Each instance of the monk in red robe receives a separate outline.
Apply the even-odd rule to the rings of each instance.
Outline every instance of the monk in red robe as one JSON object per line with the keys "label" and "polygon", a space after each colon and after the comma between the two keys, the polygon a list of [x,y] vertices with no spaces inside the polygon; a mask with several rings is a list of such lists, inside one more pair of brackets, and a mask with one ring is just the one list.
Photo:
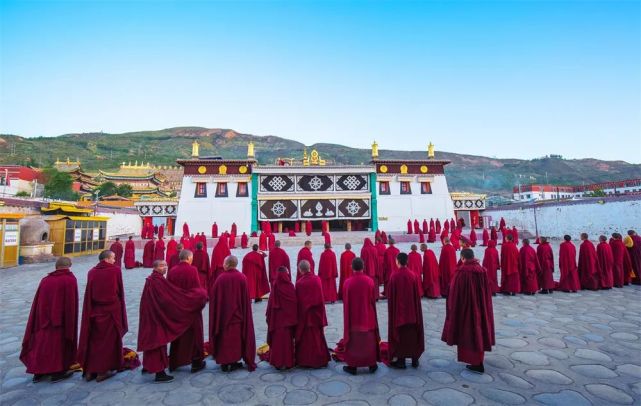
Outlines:
{"label": "monk in red robe", "polygon": [[272,286],[272,290],[270,294],[266,311],[267,335],[267,343],[269,346],[269,363],[277,369],[281,370],[295,367],[295,337],[296,327],[298,323],[296,290],[291,281],[290,273],[288,268],[282,266],[277,269]]}
{"label": "monk in red robe", "polygon": [[415,244],[412,244],[410,248],[411,250],[409,254],[407,254],[408,258],[407,266],[413,273],[415,275],[418,286],[419,296],[421,297],[423,296],[422,281],[423,264],[422,263],[422,255],[417,252],[418,248]]}
{"label": "monk in red robe", "polygon": [[394,271],[398,269],[396,262],[396,256],[401,252],[396,248],[394,239],[390,238],[388,241],[389,245],[385,251],[383,259],[383,277],[384,285],[383,296],[387,296],[387,286],[391,275]]}
{"label": "monk in red robe", "polygon": [[327,325],[327,321],[320,278],[312,273],[310,263],[306,260],[301,260],[298,264],[298,276],[296,286],[296,290],[298,309],[298,322],[296,332],[296,362],[298,366],[309,368],[321,368],[326,367],[330,359],[329,352],[325,338],[324,329]]}
{"label": "monk in red robe", "polygon": [[200,283],[200,285],[203,289],[207,290],[209,286],[210,276],[210,260],[209,256],[207,252],[204,248],[202,242],[198,242],[196,245],[196,249],[194,253],[191,265],[197,269]]}
{"label": "monk in red robe", "polygon": [[390,276],[388,300],[388,336],[390,365],[394,368],[405,369],[405,359],[410,357],[412,367],[417,368],[419,364],[419,359],[424,351],[424,333],[421,300],[422,293],[415,281],[416,277],[409,268],[409,255],[400,252],[397,257],[398,269]]}
{"label": "monk in red robe", "polygon": [[427,219],[423,219],[421,232],[423,233],[421,234],[427,234],[429,230],[427,221],[425,220]]}
{"label": "monk in red robe", "polygon": [[497,227],[492,226],[490,230],[490,239],[496,241],[498,241],[498,234],[496,228]]}
{"label": "monk in red robe", "polygon": [[276,238],[275,234],[272,233],[267,236],[268,248],[269,252],[270,251],[275,248],[275,244]]}
{"label": "monk in red robe", "polygon": [[578,271],[581,289],[590,290],[598,290],[600,285],[599,276],[599,272],[596,251],[593,243],[589,239],[587,233],[582,233],[581,238],[582,242],[579,250]]}
{"label": "monk in red robe", "polygon": [[501,230],[505,229],[506,225],[506,223],[503,217],[502,216],[499,223],[499,227]]}
{"label": "monk in red robe", "polygon": [[414,234],[420,234],[421,232],[419,223],[417,219],[415,219],[413,223],[414,229]]}
{"label": "monk in red robe", "polygon": [[374,238],[376,240],[380,238],[381,234],[380,230],[377,229],[375,233]]}
{"label": "monk in red robe", "polygon": [[439,265],[434,252],[428,248],[427,244],[421,244],[420,248],[423,253],[422,264],[422,289],[425,297],[432,299],[436,299],[441,297],[439,271]]}
{"label": "monk in red robe", "polygon": [[270,290],[265,262],[265,254],[258,250],[258,245],[254,244],[251,251],[245,255],[242,261],[242,273],[246,277],[249,295],[250,299],[254,299],[256,303],[261,302],[263,296],[270,292]]}
{"label": "monk in red robe", "polygon": [[121,243],[120,242],[120,238],[116,237],[114,243],[112,243],[109,249],[110,251],[114,252],[116,261],[115,265],[121,268],[122,268],[123,251],[123,247]]}
{"label": "monk in red robe", "polygon": [[277,276],[278,269],[281,267],[285,267],[290,275],[291,277],[291,271],[290,260],[288,255],[285,250],[281,248],[281,244],[280,240],[276,240],[274,244],[274,249],[270,250],[268,258],[269,268],[269,279],[270,283],[273,283]]}
{"label": "monk in red robe", "polygon": [[58,382],[69,378],[73,373],[68,370],[76,361],[78,321],[78,291],[76,278],[71,271],[71,259],[67,257],[59,257],[56,262],[54,271],[50,273],[41,280],[33,300],[22,343],[22,349],[19,357],[27,369],[27,373],[33,374],[33,383],[41,382],[46,376],[51,376],[51,382]]}
{"label": "monk in red robe", "polygon": [[[340,261],[340,274],[338,294],[338,299],[341,300],[343,299],[343,295],[344,285],[345,281],[351,277],[353,271],[352,268],[352,260],[357,257],[351,249],[352,248],[350,243],[345,243],[345,251],[341,254]],[[370,245],[373,249],[373,247],[370,239]],[[375,280],[375,278],[372,279]]]}
{"label": "monk in red robe", "polygon": [[452,245],[457,251],[460,249],[461,233],[460,229],[454,229],[452,232],[450,239]]}
{"label": "monk in red robe", "polygon": [[495,240],[488,241],[488,246],[485,250],[482,265],[487,271],[488,279],[490,283],[490,290],[493,296],[500,290],[498,282],[497,271],[500,267],[499,254],[496,248],[496,241]]}
{"label": "monk in red robe", "polygon": [[448,230],[444,228],[440,235],[440,239],[443,244],[444,242],[444,240],[447,239],[449,240],[449,232]]}
{"label": "monk in red robe", "polygon": [[538,276],[540,273],[540,266],[536,252],[530,244],[529,239],[523,239],[523,246],[519,252],[519,269],[521,280],[521,292],[528,295],[534,295],[539,289],[538,280]]}
{"label": "monk in red robe", "polygon": [[440,253],[439,262],[440,286],[440,290],[442,297],[447,297],[449,293],[450,280],[456,269],[457,260],[456,257],[456,250],[450,242],[449,238],[446,237],[443,241],[443,246]]}
{"label": "monk in red robe", "polygon": [[435,232],[436,234],[440,234],[441,232],[441,223],[439,219],[436,219],[435,226]]}
{"label": "monk in red robe", "polygon": [[626,245],[629,255],[632,267],[632,271],[634,275],[631,279],[630,282],[634,284],[641,284],[641,237],[633,230],[628,230],[627,234],[629,238],[632,242],[631,246]]}
{"label": "monk in red robe", "polygon": [[412,227],[412,223],[410,219],[408,219],[407,224],[407,234],[409,234],[411,235],[413,231]]}
{"label": "monk in red robe", "polygon": [[553,250],[546,237],[539,237],[539,244],[536,251],[540,266],[540,270],[538,278],[539,288],[541,289],[540,293],[545,294],[552,294],[555,287],[555,283],[553,278],[554,266],[554,261]]}
{"label": "monk in red robe", "polygon": [[343,342],[345,346],[345,361],[347,365],[342,368],[346,372],[356,376],[358,367],[368,367],[371,374],[377,370],[377,363],[380,359],[379,345],[380,337],[377,320],[376,303],[378,296],[378,289],[370,278],[363,273],[364,264],[361,258],[355,258],[352,263],[353,275],[345,282],[343,299],[344,331]]}
{"label": "monk in red robe", "polygon": [[154,260],[155,238],[156,237],[152,237],[145,245],[143,251],[143,267],[147,268],[151,268]]}
{"label": "monk in red robe", "polygon": [[170,260],[178,251],[177,247],[178,243],[175,240],[173,236],[171,236],[167,244],[166,249],[166,254],[165,259],[168,264],[169,264]]}
{"label": "monk in red robe", "polygon": [[241,248],[244,249],[248,248],[248,237],[246,233],[244,231],[243,234],[241,236]]}
{"label": "monk in red robe", "polygon": [[[384,284],[384,262],[385,252],[387,248],[387,244],[386,239],[383,238],[383,232],[380,240],[375,240],[375,247],[377,251],[377,276],[376,274],[377,282],[377,286]],[[367,261],[366,264],[367,267]]]}
{"label": "monk in red robe", "polygon": [[469,237],[470,245],[471,247],[475,247],[477,243],[477,236],[474,227],[472,227],[470,233]]}
{"label": "monk in red robe", "polygon": [[[199,313],[190,326],[180,335],[171,342],[169,357],[169,364],[170,372],[182,366],[191,364],[191,372],[195,373],[205,368],[206,364],[204,360],[204,332],[202,314]],[[193,253],[188,250],[182,250],[179,254],[180,263],[170,269],[167,276],[167,280],[175,286],[185,290],[191,290],[202,289],[198,271],[193,265]]]}
{"label": "monk in red robe", "polygon": [[263,232],[262,231],[259,237],[259,249],[262,251],[267,251],[268,246],[267,245],[267,234]]}
{"label": "monk in red robe", "polygon": [[511,229],[512,240],[514,243],[514,244],[518,246],[519,244],[519,234],[517,229],[516,226],[513,226],[512,231]]}
{"label": "monk in red robe", "polygon": [[483,229],[482,238],[482,242],[481,246],[488,246],[488,243],[490,239],[489,233],[487,229],[485,228]]}
{"label": "monk in red robe", "polygon": [[324,240],[324,244],[328,244],[331,245],[331,234],[328,232],[327,232],[323,234]]}
{"label": "monk in red robe", "polygon": [[[312,246],[312,242],[308,240],[304,242],[304,246],[299,250],[297,257],[297,265],[303,260],[307,260],[310,265],[310,271],[313,276],[315,273],[315,265],[312,252],[311,250]],[[297,270],[296,280],[297,282],[300,275]]]}
{"label": "monk in red robe", "polygon": [[513,238],[511,234],[507,234],[504,243],[502,244],[500,256],[501,266],[501,292],[513,296],[517,293],[521,293],[521,282],[519,270],[520,269],[519,260],[519,251],[517,247],[513,242]]}
{"label": "monk in red robe", "polygon": [[312,230],[312,225],[311,221],[308,220],[305,224],[305,232],[307,236],[311,236]]}
{"label": "monk in red robe", "polygon": [[224,259],[224,271],[216,280],[210,288],[209,325],[209,334],[212,356],[221,367],[223,372],[228,372],[242,367],[241,358],[245,363],[249,371],[255,370],[256,366],[255,360],[256,350],[255,336],[247,278],[237,270],[238,259],[231,255]]}
{"label": "monk in red robe", "polygon": [[231,255],[231,252],[228,246],[226,236],[221,235],[217,243],[214,247],[212,253],[211,259],[210,274],[210,285],[224,270],[223,264],[226,257]]}
{"label": "monk in red robe", "polygon": [[559,257],[560,280],[559,281],[558,290],[569,292],[576,292],[581,288],[578,274],[576,260],[576,250],[575,246],[571,241],[571,237],[568,235],[564,235],[564,242],[560,244]]}
{"label": "monk in red robe", "polygon": [[[159,238],[156,242],[154,249],[154,260],[164,260],[165,258],[165,243],[163,239],[159,237]],[[153,267],[153,262],[152,265]]]}
{"label": "monk in red robe", "polygon": [[[617,233],[613,233],[609,243],[613,256],[613,285],[618,288],[621,288],[629,283],[629,274],[631,271],[631,264],[628,252],[622,240],[621,234]],[[628,278],[624,278],[624,274],[628,274]]]}
{"label": "monk in red robe", "polygon": [[126,269],[132,269],[139,266],[139,262],[135,258],[135,244],[132,239],[133,237],[129,235],[128,240],[125,244],[124,263]]}
{"label": "monk in red robe", "polygon": [[232,233],[230,233],[229,236],[229,241],[228,239],[229,247],[230,249],[234,249],[236,246],[236,234]]}
{"label": "monk in red robe", "polygon": [[212,229],[211,234],[212,238],[218,238],[218,226],[216,222],[214,222],[212,226]]}
{"label": "monk in red robe", "polygon": [[387,235],[385,231],[382,231],[381,234],[381,241],[383,244],[387,244],[388,243],[388,239]]}
{"label": "monk in red robe", "polygon": [[450,230],[454,231],[457,227],[456,222],[453,218],[451,219],[450,220]]}
{"label": "monk in red robe", "polygon": [[155,373],[155,382],[169,382],[173,380],[173,376],[167,375],[165,370],[170,364],[167,352],[167,344],[182,336],[194,323],[198,318],[202,319],[201,312],[207,301],[207,291],[201,288],[185,290],[176,286],[163,277],[167,272],[167,263],[163,260],[155,260],[153,266],[153,271],[147,278],[144,286],[140,303],[139,331],[138,336],[138,351],[143,351],[143,372]]}
{"label": "monk in red robe", "polygon": [[364,263],[364,273],[372,279],[378,290],[379,283],[378,274],[378,251],[369,238],[365,238],[364,243],[361,249],[360,256]]}
{"label": "monk in red robe", "polygon": [[116,255],[108,249],[100,253],[99,258],[100,262],[88,272],[83,307],[78,352],[78,361],[83,369],[83,374],[86,379],[101,382],[112,377],[114,371],[120,370],[123,365],[123,352],[122,337],[128,332],[128,326],[121,269],[114,265]]}
{"label": "monk in red robe", "polygon": [[425,243],[425,235],[423,233],[419,233],[419,243]]}
{"label": "monk in red robe", "polygon": [[428,233],[427,242],[432,243],[436,241],[436,233],[435,229],[431,224]]}
{"label": "monk in red robe", "polygon": [[467,363],[466,368],[472,372],[484,373],[484,351],[491,351],[491,347],[495,344],[495,336],[491,287],[485,270],[474,257],[473,249],[462,249],[461,255],[464,261],[453,277],[450,290],[446,305],[446,316],[441,340],[451,346],[456,344],[458,361]]}
{"label": "monk in red robe", "polygon": [[337,260],[336,256],[330,244],[325,244],[323,252],[320,257],[318,272],[318,275],[321,279],[323,296],[325,303],[334,303],[337,299],[336,277],[338,277]]}
{"label": "monk in red robe", "polygon": [[175,266],[179,264],[180,261],[179,256],[180,253],[184,248],[182,244],[177,244],[176,247],[176,252],[171,257],[168,262],[168,269],[170,269]]}
{"label": "monk in red robe", "polygon": [[613,286],[613,262],[614,264],[613,254],[610,246],[607,242],[607,238],[604,234],[599,237],[599,243],[596,250],[599,273],[600,289],[611,289]]}

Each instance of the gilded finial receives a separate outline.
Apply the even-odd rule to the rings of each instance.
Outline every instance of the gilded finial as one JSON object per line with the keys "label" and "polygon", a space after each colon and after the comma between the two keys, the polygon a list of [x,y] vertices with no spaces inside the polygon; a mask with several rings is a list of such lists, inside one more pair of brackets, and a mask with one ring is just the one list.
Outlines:
{"label": "gilded finial", "polygon": [[193,144],[192,142],[192,155],[190,156],[197,158],[199,157],[199,144],[197,140],[194,140]]}
{"label": "gilded finial", "polygon": [[378,149],[378,145],[376,141],[375,140],[372,144],[371,154],[373,159],[374,159],[378,158],[379,154]]}
{"label": "gilded finial", "polygon": [[255,157],[254,148],[254,144],[251,140],[248,144],[247,149],[247,158],[253,158]]}
{"label": "gilded finial", "polygon": [[434,158],[434,146],[432,142],[430,142],[428,146],[428,158]]}

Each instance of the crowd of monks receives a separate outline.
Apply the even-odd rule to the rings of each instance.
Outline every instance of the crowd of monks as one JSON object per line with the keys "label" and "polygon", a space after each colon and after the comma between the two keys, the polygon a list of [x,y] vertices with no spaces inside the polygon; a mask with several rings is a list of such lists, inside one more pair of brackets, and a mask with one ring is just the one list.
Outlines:
{"label": "crowd of monks", "polygon": [[[426,244],[412,245],[409,253],[400,252],[391,236],[383,243],[383,232],[365,240],[358,257],[349,243],[337,258],[328,239],[317,264],[309,241],[305,241],[292,268],[289,257],[272,234],[266,237],[265,248],[255,243],[240,262],[230,251],[231,232],[221,234],[209,257],[206,238],[183,238],[181,243],[171,239],[166,247],[153,237],[146,244],[142,265],[153,268],[145,283],[140,304],[138,351],[143,351],[143,373],[155,374],[155,382],[168,382],[174,378],[165,372],[189,365],[193,374],[205,368],[208,354],[226,372],[245,367],[251,372],[256,366],[256,343],[250,301],[260,301],[269,293],[266,313],[268,346],[258,356],[278,369],[326,367],[331,358],[345,363],[344,370],[354,375],[361,366],[375,372],[379,360],[394,368],[406,368],[407,358],[415,368],[425,347],[421,298],[446,298],[446,314],[441,340],[457,347],[458,361],[465,362],[471,371],[484,373],[483,356],[494,344],[492,296],[500,292],[508,295],[618,288],[629,283],[640,283],[641,259],[641,237],[631,230],[625,238],[615,232],[609,241],[601,235],[597,247],[582,233],[577,265],[575,246],[567,235],[559,248],[560,281],[553,280],[554,262],[552,247],[545,237],[540,238],[536,250],[527,239],[517,240],[512,230],[502,226],[503,239],[499,253],[495,234],[482,243],[486,246],[482,262],[475,258],[471,240],[465,237],[455,246],[450,236],[443,236],[439,259]],[[99,255],[99,262],[88,274],[78,338],[78,289],[69,258],[60,257],[55,270],[42,280],[32,304],[20,358],[37,382],[48,376],[54,383],[71,377],[70,367],[77,362],[87,380],[103,381],[124,368],[122,338],[128,329],[121,265],[137,265],[131,237],[124,247],[117,241]],[[328,323],[324,306],[340,300],[343,304],[343,337],[331,351],[323,333]],[[387,342],[381,342],[375,302],[386,299],[388,308]],[[202,310],[209,301],[209,340],[205,343]],[[455,236],[463,227],[452,224]]]}

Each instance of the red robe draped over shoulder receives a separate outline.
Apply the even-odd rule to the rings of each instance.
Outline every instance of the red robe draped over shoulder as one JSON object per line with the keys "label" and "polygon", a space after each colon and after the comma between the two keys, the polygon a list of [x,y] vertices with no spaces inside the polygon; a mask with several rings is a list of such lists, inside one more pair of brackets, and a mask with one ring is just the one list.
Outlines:
{"label": "red robe draped over shoulder", "polygon": [[356,255],[350,250],[346,250],[341,254],[340,261],[340,274],[338,294],[338,299],[341,300],[343,299],[344,284],[347,279],[351,276],[353,272],[352,267],[352,262]]}
{"label": "red robe draped over shoulder", "polygon": [[423,281],[423,290],[425,297],[431,298],[433,299],[441,297],[440,285],[439,268],[435,253],[428,248],[423,253],[422,277]]}
{"label": "red robe draped over shoulder", "polygon": [[540,267],[540,271],[538,279],[539,287],[540,289],[551,290],[555,288],[555,283],[553,278],[554,266],[554,256],[552,248],[548,241],[544,243],[540,243],[537,248],[537,255]]}
{"label": "red robe draped over shoulder", "polygon": [[613,284],[617,287],[623,287],[623,285],[629,283],[629,275],[626,279],[624,275],[628,275],[631,271],[631,263],[627,249],[621,239],[617,239],[611,238],[609,241],[613,256]]}
{"label": "red robe draped over shoulder", "polygon": [[288,272],[278,272],[274,278],[272,289],[267,306],[266,312],[267,334],[267,343],[269,346],[269,363],[276,368],[291,368],[295,366],[295,333],[298,322],[296,291]]}
{"label": "red robe draped over shoulder", "polygon": [[114,252],[115,256],[115,265],[121,268],[122,268],[123,251],[123,247],[121,243],[118,241],[114,241],[109,248],[110,251]]}
{"label": "red robe draped over shoulder", "polygon": [[224,259],[231,254],[231,252],[228,245],[226,236],[221,235],[217,243],[214,247],[212,252],[210,270],[210,284],[224,271],[223,266]]}
{"label": "red robe draped over shoulder", "polygon": [[302,260],[307,260],[310,264],[310,272],[311,274],[315,274],[315,263],[313,257],[312,251],[308,248],[306,247],[302,247],[299,251],[297,256],[296,269],[297,269],[296,280],[299,278],[298,265]]}
{"label": "red robe draped over shoulder", "polygon": [[421,295],[415,282],[415,274],[407,267],[401,267],[390,276],[388,299],[388,329],[389,359],[406,358],[418,359],[424,351],[424,332],[421,302]]}
{"label": "red robe draped over shoulder", "polygon": [[487,271],[488,279],[490,283],[490,289],[492,294],[499,292],[499,287],[498,280],[497,271],[500,267],[499,254],[496,248],[496,241],[491,240],[488,242],[488,246],[485,250],[482,265]]}
{"label": "red robe draped over shoulder", "polygon": [[136,267],[137,266],[137,262],[135,258],[135,244],[133,240],[128,240],[125,244],[124,264],[126,269],[132,269]]}
{"label": "red robe draped over shoulder", "polygon": [[218,238],[218,226],[215,221],[212,226],[212,238]]}
{"label": "red robe draped over shoulder", "polygon": [[449,293],[450,281],[453,275],[456,270],[457,259],[456,258],[456,250],[451,244],[447,244],[442,247],[439,259],[440,288],[442,297],[447,297]]}
{"label": "red robe draped over shoulder", "polygon": [[266,251],[268,247],[267,244],[267,234],[263,232],[261,232],[261,233],[259,236],[259,250],[264,251]]}
{"label": "red robe draped over shoulder", "polygon": [[535,293],[539,290],[538,281],[538,276],[540,273],[540,267],[537,255],[535,249],[529,245],[524,245],[519,252],[519,269],[521,280],[521,291],[524,293]]}
{"label": "red robe draped over shoulder", "polygon": [[593,290],[598,290],[600,285],[599,276],[599,272],[596,251],[593,243],[589,240],[585,240],[581,243],[579,251],[578,269],[580,284],[582,289]]}
{"label": "red robe draped over shoulder", "polygon": [[345,361],[348,366],[355,367],[365,367],[374,366],[380,358],[379,344],[380,340],[376,309],[376,301],[378,297],[378,289],[374,284],[373,280],[362,272],[356,272],[345,282],[343,299],[344,331],[343,342],[345,346]]}
{"label": "red robe draped over shoulder", "polygon": [[296,290],[298,309],[298,320],[296,332],[296,364],[301,367],[318,368],[324,367],[328,364],[330,357],[324,333],[324,327],[327,326],[327,321],[322,291],[322,284],[319,277],[310,273],[302,274],[296,283]]}
{"label": "red robe draped over shoulder", "polygon": [[143,251],[143,267],[147,268],[151,268],[153,266],[154,256],[155,243],[152,239],[145,244]]}
{"label": "red robe draped over shoulder", "polygon": [[243,234],[241,236],[241,248],[244,249],[248,248],[248,237],[246,233],[244,231]]}
{"label": "red robe draped over shoulder", "polygon": [[291,272],[290,259],[288,255],[285,250],[279,247],[274,247],[274,249],[270,250],[268,258],[269,266],[269,279],[271,284],[276,279],[277,273],[279,267],[283,266],[288,269],[288,273],[291,278]]}
{"label": "red robe draped over shoulder", "polygon": [[263,252],[251,251],[245,255],[242,261],[242,272],[246,277],[249,295],[250,299],[260,299],[266,294],[270,292],[270,290],[267,273],[264,256]]}
{"label": "red robe draped over shoulder", "polygon": [[166,248],[166,254],[165,259],[168,264],[173,255],[177,253],[177,247],[178,243],[173,238],[168,241]]}
{"label": "red robe draped over shoulder", "polygon": [[482,246],[487,246],[489,242],[490,238],[488,230],[485,228],[484,227],[482,234]]}
{"label": "red robe draped over shoulder", "polygon": [[559,290],[576,292],[581,288],[578,274],[576,260],[576,249],[574,244],[570,241],[565,241],[560,244],[559,257],[560,278],[558,288]]}
{"label": "red robe draped over shoulder", "polygon": [[305,232],[307,236],[310,236],[312,232],[312,225],[311,221],[307,221],[305,224]]}
{"label": "red robe draped over shoulder", "polygon": [[608,289],[613,287],[613,266],[614,260],[612,250],[610,246],[607,242],[600,242],[597,246],[597,257],[599,273],[600,288],[604,289]]}
{"label": "red robe draped over shoulder", "polygon": [[423,264],[422,263],[422,255],[416,251],[411,251],[408,255],[408,262],[407,266],[413,273],[415,275],[418,286],[419,296],[421,297],[423,296],[422,279]]}
{"label": "red robe draped over shoulder", "polygon": [[27,369],[27,373],[34,374],[49,374],[65,372],[76,362],[76,358],[78,323],[78,291],[76,278],[69,269],[57,269],[46,276],[41,280],[33,300],[22,343],[22,349],[19,357]]}
{"label": "red robe draped over shoulder", "polygon": [[389,245],[385,251],[383,259],[383,267],[384,275],[383,273],[384,288],[384,292],[387,292],[387,286],[390,277],[393,272],[398,269],[396,262],[396,257],[400,252],[398,248],[393,245]]}
{"label": "red robe draped over shoulder", "polygon": [[165,244],[164,240],[158,239],[156,242],[154,249],[154,260],[165,260]]}
{"label": "red robe draped over shoulder", "polygon": [[422,226],[422,234],[428,234],[429,230],[427,220],[425,219],[423,219]]}
{"label": "red robe draped over shoulder", "polygon": [[521,280],[519,270],[519,251],[516,245],[512,241],[505,240],[501,247],[500,259],[501,261],[501,292],[508,293],[521,293]]}
{"label": "red robe draped over shoulder", "polygon": [[378,252],[377,248],[373,245],[371,240],[369,238],[365,238],[364,243],[361,249],[360,256],[364,263],[364,273],[372,279],[377,287],[379,286],[380,282],[378,278],[379,271]]}
{"label": "red robe draped over shoulder", "polygon": [[417,219],[415,219],[413,223],[414,229],[413,227],[414,234],[420,234],[421,232],[419,223]]}
{"label": "red robe draped over shoulder", "polygon": [[209,282],[211,277],[210,266],[210,259],[208,254],[204,248],[196,249],[196,250],[193,254],[192,266],[194,266],[198,271],[199,280],[202,288],[207,290],[209,286]]}
{"label": "red robe draped over shoulder", "polygon": [[337,260],[335,253],[330,249],[325,249],[321,254],[319,262],[318,275],[321,278],[324,302],[335,302],[337,299],[337,295],[336,278],[338,277]]}
{"label": "red robe draped over shoulder", "polygon": [[412,224],[411,220],[408,219],[407,224],[407,234],[412,234],[413,232]]}

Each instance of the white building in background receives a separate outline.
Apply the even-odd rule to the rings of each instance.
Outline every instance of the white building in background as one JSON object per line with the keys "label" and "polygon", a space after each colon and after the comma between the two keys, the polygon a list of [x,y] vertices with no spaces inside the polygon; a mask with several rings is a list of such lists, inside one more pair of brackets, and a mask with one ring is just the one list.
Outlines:
{"label": "white building in background", "polygon": [[591,184],[574,186],[541,184],[531,184],[515,186],[513,189],[513,198],[518,201],[557,200],[564,199],[585,197],[590,195],[596,191],[601,191],[607,196],[612,196],[639,193],[641,193],[641,179],[628,179],[628,180],[604,182]]}

